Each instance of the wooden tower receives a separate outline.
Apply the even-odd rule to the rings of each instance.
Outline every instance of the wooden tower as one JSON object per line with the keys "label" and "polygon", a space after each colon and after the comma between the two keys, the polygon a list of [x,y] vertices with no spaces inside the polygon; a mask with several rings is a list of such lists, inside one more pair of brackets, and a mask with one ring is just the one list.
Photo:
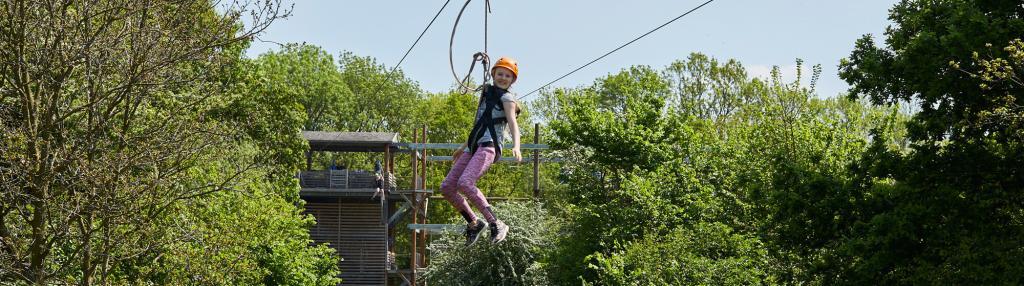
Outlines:
{"label": "wooden tower", "polygon": [[[427,238],[425,233],[412,231],[411,240],[410,269],[398,269],[394,253],[395,236],[406,230],[395,230],[395,224],[411,212],[411,224],[426,223],[425,208],[431,192],[421,190],[423,182],[419,180],[425,158],[422,153],[409,149],[405,143],[399,143],[398,133],[366,132],[332,132],[304,131],[303,136],[309,143],[310,151],[307,155],[307,168],[299,174],[301,188],[300,197],[306,202],[305,213],[313,215],[318,223],[309,230],[315,244],[328,243],[340,255],[341,285],[386,285],[392,276],[408,284],[416,284],[416,273],[422,266],[422,256]],[[381,170],[359,170],[336,168],[324,170],[312,170],[312,152],[363,152],[382,153]],[[397,153],[409,153],[412,159],[413,179],[411,190],[399,190],[395,183],[394,159]],[[379,181],[378,174],[383,176]]]}

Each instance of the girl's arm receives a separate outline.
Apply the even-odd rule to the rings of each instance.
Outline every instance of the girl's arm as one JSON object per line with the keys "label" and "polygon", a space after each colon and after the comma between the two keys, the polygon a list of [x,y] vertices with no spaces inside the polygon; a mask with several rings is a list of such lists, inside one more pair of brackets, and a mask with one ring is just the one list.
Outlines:
{"label": "girl's arm", "polygon": [[516,102],[512,101],[503,102],[504,112],[512,135],[513,143],[512,153],[515,158],[517,162],[522,161],[522,156],[520,148],[520,133],[517,122],[516,117]]}

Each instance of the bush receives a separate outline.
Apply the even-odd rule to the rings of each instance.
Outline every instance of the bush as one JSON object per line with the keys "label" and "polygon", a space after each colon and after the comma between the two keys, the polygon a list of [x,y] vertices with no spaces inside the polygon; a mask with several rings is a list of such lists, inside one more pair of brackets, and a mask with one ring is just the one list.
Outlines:
{"label": "bush", "polygon": [[[460,232],[450,232],[433,241],[428,247],[432,260],[424,276],[431,284],[438,285],[546,285],[550,284],[544,271],[542,262],[552,244],[555,221],[542,206],[540,202],[509,202],[492,206],[500,220],[511,226],[506,240],[496,244],[489,242],[488,233],[472,246],[464,246],[465,239]],[[455,223],[463,223],[459,217]]]}
{"label": "bush", "polygon": [[772,277],[768,273],[768,256],[760,241],[753,237],[736,233],[729,227],[720,223],[698,223],[691,227],[680,227],[666,237],[653,235],[627,244],[621,251],[606,255],[599,254],[592,257],[592,263],[589,267],[597,271],[598,277],[594,284],[605,285],[749,285],[774,284]]}

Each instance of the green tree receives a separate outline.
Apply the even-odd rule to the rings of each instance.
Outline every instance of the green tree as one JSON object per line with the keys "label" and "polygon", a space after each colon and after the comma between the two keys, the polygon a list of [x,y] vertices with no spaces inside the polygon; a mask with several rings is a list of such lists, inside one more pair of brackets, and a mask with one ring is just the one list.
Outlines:
{"label": "green tree", "polygon": [[[1020,140],[1024,118],[1022,108],[1017,98],[1013,91],[1024,87],[1024,81],[1017,71],[1024,69],[1024,42],[1019,38],[1011,41],[1001,50],[1006,53],[1005,58],[995,56],[990,52],[985,52],[985,57],[976,51],[972,56],[973,65],[971,65],[972,70],[961,69],[959,62],[951,62],[953,67],[969,74],[973,78],[981,80],[979,87],[984,90],[991,92],[999,106],[992,109],[980,112],[978,120],[981,124],[996,125],[996,129],[1009,130],[1005,136],[1012,137],[1016,140]],[[991,49],[992,45],[986,44],[986,49]]]}
{"label": "green tree", "polygon": [[[899,136],[899,129],[878,129],[899,119],[896,109],[868,107],[865,101],[817,98],[812,88],[821,68],[814,67],[809,87],[799,80],[784,83],[777,67],[768,79],[749,78],[738,61],[721,62],[698,53],[656,72],[647,68],[635,68],[599,80],[593,87],[544,93],[541,98],[556,105],[541,112],[552,118],[559,150],[567,159],[557,200],[567,220],[550,262],[553,281],[566,285],[583,281],[601,284],[645,284],[698,283],[712,279],[735,281],[742,284],[803,283],[816,281],[819,267],[859,218],[858,180],[847,168],[855,163],[874,134]],[[680,256],[658,256],[643,249],[661,247],[681,250]],[[674,243],[671,239],[695,232],[714,233],[692,239],[694,244]],[[876,138],[880,146],[898,150],[900,141]],[[685,265],[704,272],[681,272],[672,265]],[[666,266],[643,266],[658,259]],[[802,75],[803,64],[798,60],[797,74]]]}
{"label": "green tree", "polygon": [[565,119],[552,122],[552,127],[557,137],[554,143],[557,148],[569,148],[573,146],[584,146],[591,149],[590,159],[606,167],[613,173],[631,170],[635,167],[647,170],[655,169],[657,165],[669,159],[670,147],[675,142],[672,131],[669,129],[664,110],[665,100],[669,93],[668,84],[654,71],[648,67],[634,67],[628,70],[600,79],[591,87],[582,91],[578,96],[566,97],[567,102],[560,102]]}
{"label": "green tree", "polygon": [[548,114],[556,114],[555,121],[551,122],[556,138],[553,144],[567,160],[562,176],[565,183],[557,192],[556,200],[568,222],[558,240],[558,248],[551,261],[553,279],[560,284],[575,283],[582,273],[583,279],[591,281],[596,278],[596,273],[586,267],[593,254],[610,253],[616,246],[650,235],[661,235],[689,220],[699,220],[716,212],[711,210],[720,206],[717,202],[709,201],[704,186],[691,184],[695,170],[684,164],[692,127],[685,124],[690,116],[666,112],[665,101],[669,94],[668,83],[649,67],[635,67],[598,80],[593,86],[579,90],[557,91],[553,94],[561,109]]}
{"label": "green tree", "polygon": [[273,51],[260,55],[256,61],[260,65],[260,69],[267,78],[269,84],[277,85],[275,92],[285,93],[297,97],[299,102],[305,109],[307,120],[303,126],[304,130],[332,130],[343,124],[342,120],[359,110],[354,103],[354,96],[343,80],[341,73],[335,63],[333,57],[317,46],[305,44],[290,44],[285,46],[279,51]]}
{"label": "green tree", "polygon": [[716,120],[724,120],[734,113],[743,105],[751,101],[749,97],[753,95],[746,71],[739,62],[732,60],[722,63],[715,59],[699,53],[693,53],[687,59],[674,62],[667,67],[663,74],[673,88],[672,96],[668,101],[668,105],[685,114],[690,114],[698,118]]}
{"label": "green tree", "polygon": [[[301,105],[266,86],[270,83],[241,55],[251,38],[286,13],[277,1],[245,2],[219,13],[211,1],[130,3],[125,1],[46,3],[17,1],[0,3],[0,119],[0,279],[6,282],[41,285],[56,284],[237,284],[336,285],[336,260],[329,249],[310,246],[305,228],[312,222],[299,214],[295,173],[305,147],[298,132],[305,120]],[[243,26],[239,19],[242,14],[253,16],[250,26]]]}
{"label": "green tree", "polygon": [[338,62],[343,81],[355,96],[349,104],[360,108],[354,112],[344,116],[335,129],[343,131],[388,131],[393,132],[413,129],[419,127],[420,123],[408,115],[413,113],[416,103],[423,98],[423,93],[415,82],[407,78],[401,70],[396,70],[392,73],[385,67],[379,64],[372,57],[361,57],[347,52],[342,54]]}
{"label": "green tree", "polygon": [[[905,154],[885,148],[872,148],[864,157],[860,175],[869,186],[872,200],[865,211],[869,217],[856,225],[837,256],[839,281],[850,283],[981,284],[1019,284],[1024,278],[1021,274],[1023,226],[1020,214],[1024,176],[1018,169],[1024,161],[1024,150],[1018,125],[992,120],[988,115],[1010,110],[1019,113],[1021,86],[998,84],[985,88],[986,81],[959,70],[978,71],[983,69],[967,60],[991,43],[1007,43],[1024,33],[1024,8],[1019,1],[902,1],[892,8],[890,18],[895,24],[886,31],[885,47],[878,47],[870,35],[858,40],[849,58],[840,64],[840,76],[852,85],[851,97],[863,96],[880,105],[904,102],[917,105],[920,110],[907,122],[907,134],[912,149]],[[1012,51],[988,49],[994,58],[1005,58]]]}

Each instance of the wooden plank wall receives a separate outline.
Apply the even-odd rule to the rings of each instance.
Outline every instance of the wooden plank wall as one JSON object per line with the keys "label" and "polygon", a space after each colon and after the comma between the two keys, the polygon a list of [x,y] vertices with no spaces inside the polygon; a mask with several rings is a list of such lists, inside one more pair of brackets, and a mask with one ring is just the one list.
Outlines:
{"label": "wooden plank wall", "polygon": [[317,219],[317,223],[310,231],[311,237],[315,243],[330,243],[331,247],[335,249],[343,260],[340,264],[342,283],[339,285],[384,285],[387,273],[386,264],[387,252],[386,247],[387,233],[386,224],[382,223],[382,210],[379,201],[346,201],[342,199],[333,199],[326,202],[307,202],[306,207],[306,213],[311,214]]}
{"label": "wooden plank wall", "polygon": [[308,170],[299,172],[300,185],[304,188],[322,188],[339,189],[340,192],[346,189],[357,189],[376,188],[377,186],[375,173],[370,171],[344,169],[346,170]]}

